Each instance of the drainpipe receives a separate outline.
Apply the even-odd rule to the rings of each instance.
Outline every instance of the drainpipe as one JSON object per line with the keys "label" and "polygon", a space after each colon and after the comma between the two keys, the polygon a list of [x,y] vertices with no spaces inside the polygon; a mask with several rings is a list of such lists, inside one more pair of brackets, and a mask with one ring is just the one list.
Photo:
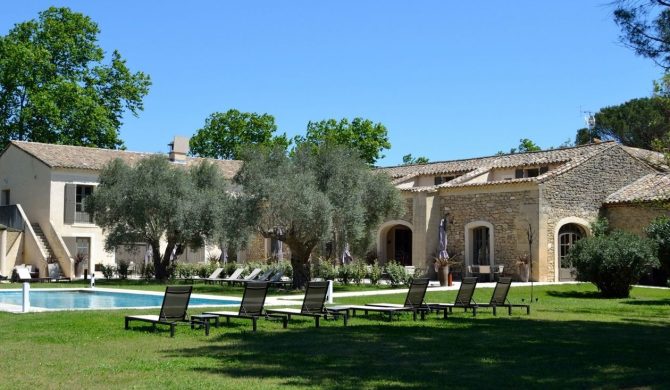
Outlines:
{"label": "drainpipe", "polygon": [[0,274],[5,275],[5,269],[7,262],[7,255],[6,257],[7,249],[7,230],[4,225],[0,225]]}

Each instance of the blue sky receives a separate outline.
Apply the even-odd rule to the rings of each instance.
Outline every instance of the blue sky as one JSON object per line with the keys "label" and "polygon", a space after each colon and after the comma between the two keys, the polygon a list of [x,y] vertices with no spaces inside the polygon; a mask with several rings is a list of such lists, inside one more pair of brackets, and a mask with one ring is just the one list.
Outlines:
{"label": "blue sky", "polygon": [[652,94],[652,81],[660,77],[661,70],[618,43],[619,30],[612,20],[609,0],[517,1],[302,1],[38,1],[26,0],[4,3],[0,15],[0,34],[4,35],[16,23],[31,19],[51,5],[68,7],[91,17],[101,27],[100,44],[108,53],[117,48],[133,71],[142,70],[151,76],[153,85],[138,118],[127,115],[120,133],[129,150],[165,152],[174,135],[192,136],[211,113],[235,108],[244,111],[273,114],[280,130],[290,136],[304,134],[307,122],[331,118],[364,117],[387,126],[392,147],[378,165],[397,165],[407,153],[437,161],[488,155],[517,146],[520,138],[530,138],[543,148],[561,145],[584,126],[584,112]]}

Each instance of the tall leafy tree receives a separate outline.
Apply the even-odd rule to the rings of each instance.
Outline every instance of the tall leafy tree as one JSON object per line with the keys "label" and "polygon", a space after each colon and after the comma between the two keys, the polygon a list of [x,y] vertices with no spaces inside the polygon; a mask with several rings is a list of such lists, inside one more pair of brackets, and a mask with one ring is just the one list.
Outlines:
{"label": "tall leafy tree", "polygon": [[651,59],[666,70],[670,70],[670,1],[662,0],[617,0],[614,15],[614,20],[621,29],[620,41],[634,50],[637,54]]}
{"label": "tall leafy tree", "polygon": [[235,109],[231,109],[224,113],[217,112],[212,114],[206,119],[205,124],[190,140],[190,153],[197,156],[224,159],[240,159],[240,153],[246,147],[253,145],[277,146],[287,148],[290,142],[285,134],[273,136],[277,129],[273,115],[242,112]]}
{"label": "tall leafy tree", "polygon": [[615,140],[625,145],[648,149],[653,147],[654,140],[662,138],[670,129],[670,105],[667,99],[658,97],[632,99],[620,105],[602,108],[595,116],[595,126],[591,129],[580,129],[577,134],[576,144],[584,144],[590,142],[594,138],[605,140]]}
{"label": "tall leafy tree", "polygon": [[338,121],[334,119],[323,120],[319,122],[308,122],[306,134],[304,137],[300,136],[295,137],[296,144],[302,143],[306,143],[317,146],[327,143],[340,145],[357,151],[361,158],[368,164],[373,165],[379,159],[385,157],[382,153],[385,149],[389,149],[391,145],[389,141],[386,127],[380,123],[374,123],[370,120],[357,117],[350,122],[348,119],[344,118]]}
{"label": "tall leafy tree", "polygon": [[[509,154],[522,153],[538,151],[543,150],[531,140],[527,138],[519,139],[519,143],[518,147],[510,149]],[[502,151],[499,151],[495,154],[500,155],[507,154]]]}
{"label": "tall leafy tree", "polygon": [[[87,200],[87,208],[93,213],[96,223],[107,232],[105,244],[107,250],[131,243],[144,242],[151,245],[156,278],[160,280],[167,280],[175,260],[173,253],[180,254],[186,244],[196,248],[202,246],[205,240],[216,235],[221,229],[220,216],[227,214],[230,198],[227,194],[225,182],[222,175],[214,165],[205,161],[189,169],[171,164],[164,156],[156,155],[139,161],[135,166],[129,166],[119,159],[113,161],[101,171],[98,186]],[[166,244],[161,253],[161,240]]]}
{"label": "tall leafy tree", "polygon": [[397,215],[403,206],[400,195],[387,176],[376,174],[358,157],[356,152],[339,145],[334,145],[327,142],[317,146],[300,142],[289,156],[279,148],[255,148],[247,151],[244,165],[235,179],[243,188],[252,210],[247,224],[255,227],[264,237],[274,237],[286,243],[290,249],[293,269],[293,286],[301,289],[310,278],[310,256],[319,243],[335,240],[340,248],[346,242],[352,244],[357,251],[366,250],[371,240],[371,234],[385,218]]}
{"label": "tall leafy tree", "polygon": [[402,165],[427,164],[429,161],[428,157],[421,156],[414,158],[411,153],[406,155],[404,155],[402,159],[403,161]]}
{"label": "tall leafy tree", "polygon": [[149,92],[150,78],[142,72],[131,73],[118,51],[112,52],[110,64],[103,63],[104,51],[97,43],[98,27],[89,17],[66,8],[52,7],[40,13],[38,19],[17,24],[6,36],[0,37],[0,144],[4,145],[11,140],[20,140],[110,148],[120,148],[124,145],[118,134],[124,112],[128,111],[135,115],[143,109],[142,99]]}

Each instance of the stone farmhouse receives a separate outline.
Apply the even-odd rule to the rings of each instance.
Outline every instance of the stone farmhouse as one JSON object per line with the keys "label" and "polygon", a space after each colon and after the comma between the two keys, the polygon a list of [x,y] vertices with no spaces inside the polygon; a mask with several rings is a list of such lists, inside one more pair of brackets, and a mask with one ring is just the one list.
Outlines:
{"label": "stone farmhouse", "polygon": [[[533,281],[554,281],[571,279],[570,266],[563,261],[567,251],[575,241],[590,234],[589,225],[600,215],[608,216],[612,226],[639,233],[656,216],[667,211],[657,205],[657,201],[670,199],[670,177],[659,153],[621,146],[612,141],[579,147],[414,165],[380,168],[379,172],[389,175],[406,200],[406,212],[402,218],[384,222],[377,231],[377,256],[381,263],[394,259],[406,265],[429,269],[437,253],[440,222],[445,219],[449,254],[463,261],[463,272],[470,272],[488,266],[491,272],[502,269],[504,274],[516,274],[518,256],[529,253],[533,260]],[[85,209],[84,199],[94,191],[101,168],[116,157],[130,163],[151,154],[147,153],[12,141],[0,155],[0,274],[8,275],[16,264],[31,264],[45,275],[49,259],[57,260],[65,276],[75,276],[74,257],[81,253],[88,259],[84,267],[92,272],[102,264],[113,264],[119,260],[146,261],[144,243],[133,243],[112,253],[104,251],[104,233],[93,221]],[[269,258],[276,243],[254,236],[248,249],[237,254],[237,260]],[[202,159],[187,157],[188,139],[176,137],[166,158],[176,164],[194,164]],[[179,261],[202,262],[221,253],[217,247],[210,246],[197,250],[186,250]],[[213,160],[227,178],[232,178],[242,165],[241,161]],[[527,240],[531,232],[532,244]]]}
{"label": "stone farmhouse", "polygon": [[532,279],[536,281],[572,280],[572,269],[564,257],[575,241],[591,234],[590,225],[600,215],[610,218],[610,227],[642,234],[642,229],[655,217],[668,211],[659,206],[657,201],[670,199],[670,177],[661,154],[645,150],[621,146],[614,142],[602,142],[578,147],[386,168],[379,169],[391,176],[406,201],[407,211],[401,219],[385,222],[378,231],[377,251],[381,261],[392,259],[421,268],[428,268],[437,254],[440,222],[446,220],[447,251],[450,256],[456,255],[467,274],[485,266],[489,274],[502,268],[502,273],[516,275],[518,257],[529,253],[533,263]]}

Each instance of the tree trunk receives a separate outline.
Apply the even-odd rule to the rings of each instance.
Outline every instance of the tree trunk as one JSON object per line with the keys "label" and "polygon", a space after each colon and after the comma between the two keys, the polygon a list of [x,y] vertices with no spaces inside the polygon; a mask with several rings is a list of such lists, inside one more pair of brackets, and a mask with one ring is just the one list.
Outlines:
{"label": "tree trunk", "polygon": [[306,246],[289,239],[286,242],[291,251],[291,263],[293,271],[293,281],[292,285],[293,289],[304,289],[306,285],[311,279],[311,272],[309,260],[313,246]]}
{"label": "tree trunk", "polygon": [[169,270],[170,258],[175,244],[169,242],[162,257],[160,251],[160,243],[152,243],[153,260],[155,271],[155,279],[164,282],[168,281],[169,275]]}

